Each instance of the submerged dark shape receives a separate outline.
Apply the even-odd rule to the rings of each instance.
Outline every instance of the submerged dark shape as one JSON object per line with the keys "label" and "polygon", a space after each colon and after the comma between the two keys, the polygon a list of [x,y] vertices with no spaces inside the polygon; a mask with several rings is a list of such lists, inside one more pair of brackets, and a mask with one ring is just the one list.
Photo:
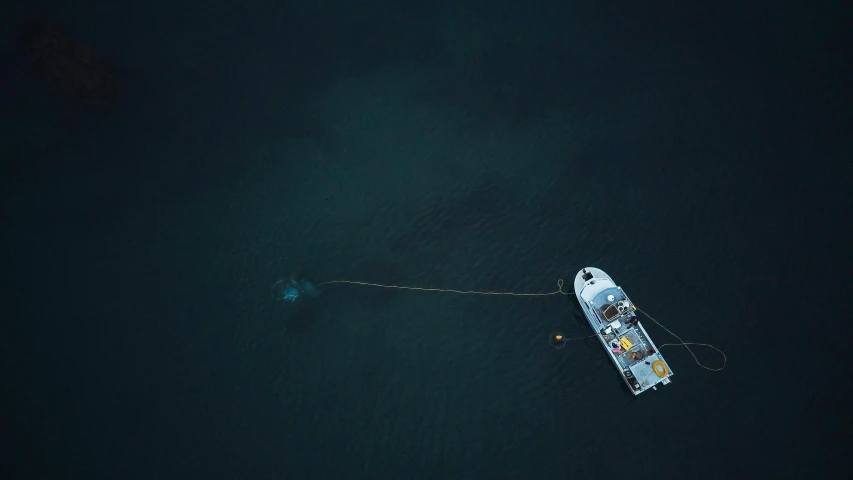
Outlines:
{"label": "submerged dark shape", "polygon": [[48,84],[67,98],[85,105],[110,106],[117,102],[120,91],[117,76],[117,69],[114,64],[95,55],[91,47],[74,39],[68,30],[61,26],[48,22],[37,22],[28,25],[21,29],[21,38],[29,55],[29,60],[34,73],[46,80]]}
{"label": "submerged dark shape", "polygon": [[306,280],[298,280],[293,275],[287,280],[281,279],[275,282],[272,287],[272,294],[275,299],[291,304],[301,303],[304,297],[308,297],[315,298],[319,296],[319,290],[310,282]]}

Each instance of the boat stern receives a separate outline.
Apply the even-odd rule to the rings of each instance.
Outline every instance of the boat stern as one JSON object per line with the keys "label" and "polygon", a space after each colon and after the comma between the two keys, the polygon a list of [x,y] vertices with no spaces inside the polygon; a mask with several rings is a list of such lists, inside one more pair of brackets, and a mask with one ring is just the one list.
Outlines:
{"label": "boat stern", "polygon": [[658,383],[666,385],[670,383],[670,378],[673,374],[669,366],[657,351],[644,359],[644,361],[635,363],[629,367],[630,372],[637,381],[639,387],[634,386],[634,393],[638,394],[651,388],[654,389]]}

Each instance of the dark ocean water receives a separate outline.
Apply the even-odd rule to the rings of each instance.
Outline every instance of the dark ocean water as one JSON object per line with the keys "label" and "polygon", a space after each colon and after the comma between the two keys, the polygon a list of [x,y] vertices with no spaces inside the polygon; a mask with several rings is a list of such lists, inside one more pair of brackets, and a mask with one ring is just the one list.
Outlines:
{"label": "dark ocean water", "polygon": [[[65,5],[18,9],[3,22],[5,62],[13,73],[4,77],[3,257],[3,478],[362,479],[821,478],[841,466],[851,425],[842,395],[850,369],[829,367],[830,345],[843,346],[844,329],[831,331],[850,284],[841,252],[849,248],[849,196],[842,163],[851,159],[848,27],[831,8],[739,3],[737,8],[676,2],[598,6],[560,2],[425,2],[415,5],[269,2],[250,7],[200,4],[95,5],[85,11]],[[271,287],[278,279],[347,280],[426,287],[531,293],[552,291],[586,265],[605,269],[640,307],[687,341],[713,343],[729,356],[725,371],[701,370],[681,346],[663,349],[676,374],[672,384],[634,399],[595,340],[576,341],[557,351],[547,341],[554,330],[571,337],[591,334],[573,297],[475,296],[334,284],[297,308],[272,299]],[[126,69],[124,103],[108,110],[76,108],[31,76],[14,36],[19,23],[41,16],[62,22]],[[715,368],[722,361],[713,350],[697,348],[700,361]],[[662,328],[645,322],[657,344],[673,342]]]}

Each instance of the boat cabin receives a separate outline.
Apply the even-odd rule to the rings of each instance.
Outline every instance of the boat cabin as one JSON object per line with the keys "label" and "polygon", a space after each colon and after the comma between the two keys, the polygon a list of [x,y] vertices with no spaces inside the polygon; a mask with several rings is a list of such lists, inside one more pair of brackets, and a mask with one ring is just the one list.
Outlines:
{"label": "boat cabin", "polygon": [[593,298],[591,303],[595,310],[595,314],[599,322],[603,326],[618,323],[620,319],[627,316],[633,312],[633,308],[631,303],[621,289],[617,287],[604,289]]}

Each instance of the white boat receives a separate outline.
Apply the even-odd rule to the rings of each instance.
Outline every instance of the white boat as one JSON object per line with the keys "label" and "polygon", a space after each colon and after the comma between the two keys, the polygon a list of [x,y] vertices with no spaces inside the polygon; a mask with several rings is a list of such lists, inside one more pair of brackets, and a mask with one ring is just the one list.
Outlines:
{"label": "white boat", "polygon": [[574,280],[574,291],[584,313],[599,340],[631,391],[637,395],[649,389],[657,389],[658,384],[668,385],[673,373],[635,314],[636,308],[621,288],[602,270],[592,267],[588,267],[579,271]]}

